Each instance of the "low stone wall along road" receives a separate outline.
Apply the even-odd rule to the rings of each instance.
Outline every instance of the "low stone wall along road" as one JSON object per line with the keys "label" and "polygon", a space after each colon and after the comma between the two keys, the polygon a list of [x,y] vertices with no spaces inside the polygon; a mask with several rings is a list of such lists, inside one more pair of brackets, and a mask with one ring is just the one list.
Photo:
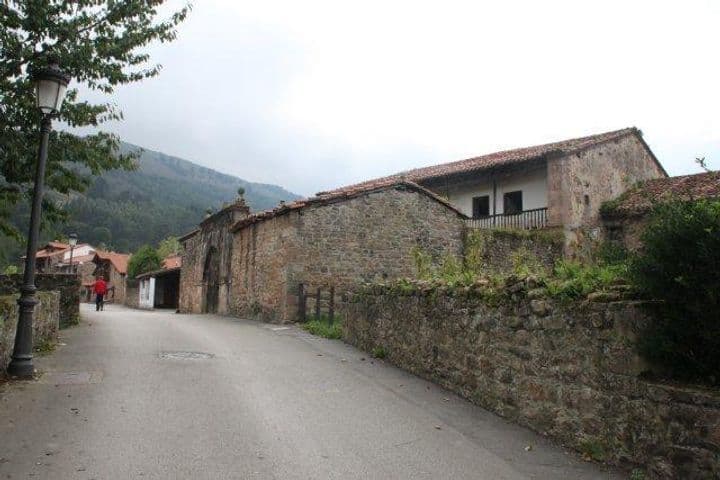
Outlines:
{"label": "low stone wall along road", "polygon": [[36,358],[41,375],[37,381],[6,383],[0,387],[0,478],[77,479],[432,479],[516,480],[523,479],[618,479],[624,477],[596,464],[583,462],[576,455],[523,428],[511,424],[441,388],[391,366],[341,342],[315,338],[296,328],[216,316],[180,315],[165,311],[139,311],[108,304],[104,312],[95,312],[90,305],[82,305],[82,324],[61,333],[61,343],[53,354]]}

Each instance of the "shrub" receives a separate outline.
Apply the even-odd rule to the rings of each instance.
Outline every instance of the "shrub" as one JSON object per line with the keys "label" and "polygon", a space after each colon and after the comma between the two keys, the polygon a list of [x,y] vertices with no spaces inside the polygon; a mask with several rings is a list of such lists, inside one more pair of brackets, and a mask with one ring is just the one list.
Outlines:
{"label": "shrub", "polygon": [[372,349],[372,356],[379,359],[383,359],[387,357],[387,352],[385,348],[381,346],[377,346]]}
{"label": "shrub", "polygon": [[628,269],[625,263],[607,263],[603,262],[588,264],[571,261],[561,260],[556,263],[553,276],[547,279],[547,290],[553,296],[566,299],[582,298],[593,292],[600,291],[626,277]]}
{"label": "shrub", "polygon": [[160,269],[162,263],[162,259],[154,248],[148,245],[141,246],[136,253],[131,256],[128,265],[128,277],[133,278],[144,273]]}
{"label": "shrub", "polygon": [[720,201],[704,200],[695,202],[675,201],[656,206],[650,216],[648,224],[642,236],[643,249],[632,264],[632,275],[638,288],[646,297],[664,301],[639,344],[641,353],[674,378],[718,384],[720,379]]}

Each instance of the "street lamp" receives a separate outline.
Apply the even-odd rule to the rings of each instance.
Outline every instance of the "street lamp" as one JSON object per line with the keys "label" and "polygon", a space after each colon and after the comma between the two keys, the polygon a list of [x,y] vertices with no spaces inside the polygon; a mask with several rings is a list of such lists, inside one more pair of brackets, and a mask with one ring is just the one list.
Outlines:
{"label": "street lamp", "polygon": [[74,273],[73,264],[73,255],[74,249],[77,244],[77,234],[73,233],[72,232],[69,236],[69,244],[71,248],[70,259],[69,264],[70,262],[70,273]]}
{"label": "street lamp", "polygon": [[39,231],[47,154],[52,117],[57,115],[64,99],[70,77],[61,71],[58,65],[55,63],[45,68],[32,69],[31,80],[35,83],[36,105],[42,114],[40,126],[40,143],[33,190],[31,215],[23,282],[20,289],[21,295],[19,301],[19,315],[12,359],[7,369],[8,374],[19,377],[31,377],[34,372],[32,349],[32,328],[34,308],[38,302],[36,298],[35,273],[37,246]]}

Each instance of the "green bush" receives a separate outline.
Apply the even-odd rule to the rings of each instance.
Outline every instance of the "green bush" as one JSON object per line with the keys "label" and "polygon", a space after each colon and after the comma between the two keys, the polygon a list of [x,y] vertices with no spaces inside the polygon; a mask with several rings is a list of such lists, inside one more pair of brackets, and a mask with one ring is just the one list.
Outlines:
{"label": "green bush", "polygon": [[314,335],[315,335],[330,339],[338,339],[342,338],[342,321],[336,316],[331,322],[326,315],[321,315],[321,318],[312,318],[301,326],[302,328]]}
{"label": "green bush", "polygon": [[639,343],[642,354],[674,378],[718,384],[720,380],[720,201],[703,200],[694,202],[676,201],[656,206],[642,235],[643,249],[632,263],[631,273],[637,287],[646,297],[663,301],[654,320]]}
{"label": "green bush", "polygon": [[131,257],[128,264],[128,278],[134,278],[138,275],[148,272],[160,269],[162,264],[162,259],[155,249],[148,245],[144,245],[134,254]]}

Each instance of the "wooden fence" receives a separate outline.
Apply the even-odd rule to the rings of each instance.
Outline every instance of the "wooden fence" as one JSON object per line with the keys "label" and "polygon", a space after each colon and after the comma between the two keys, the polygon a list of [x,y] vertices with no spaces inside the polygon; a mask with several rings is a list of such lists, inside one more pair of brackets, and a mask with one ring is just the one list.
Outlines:
{"label": "wooden fence", "polygon": [[320,319],[325,315],[331,322],[335,315],[339,304],[345,302],[345,295],[339,295],[336,291],[335,286],[312,286],[300,283],[298,286],[298,322],[305,322],[310,318]]}

